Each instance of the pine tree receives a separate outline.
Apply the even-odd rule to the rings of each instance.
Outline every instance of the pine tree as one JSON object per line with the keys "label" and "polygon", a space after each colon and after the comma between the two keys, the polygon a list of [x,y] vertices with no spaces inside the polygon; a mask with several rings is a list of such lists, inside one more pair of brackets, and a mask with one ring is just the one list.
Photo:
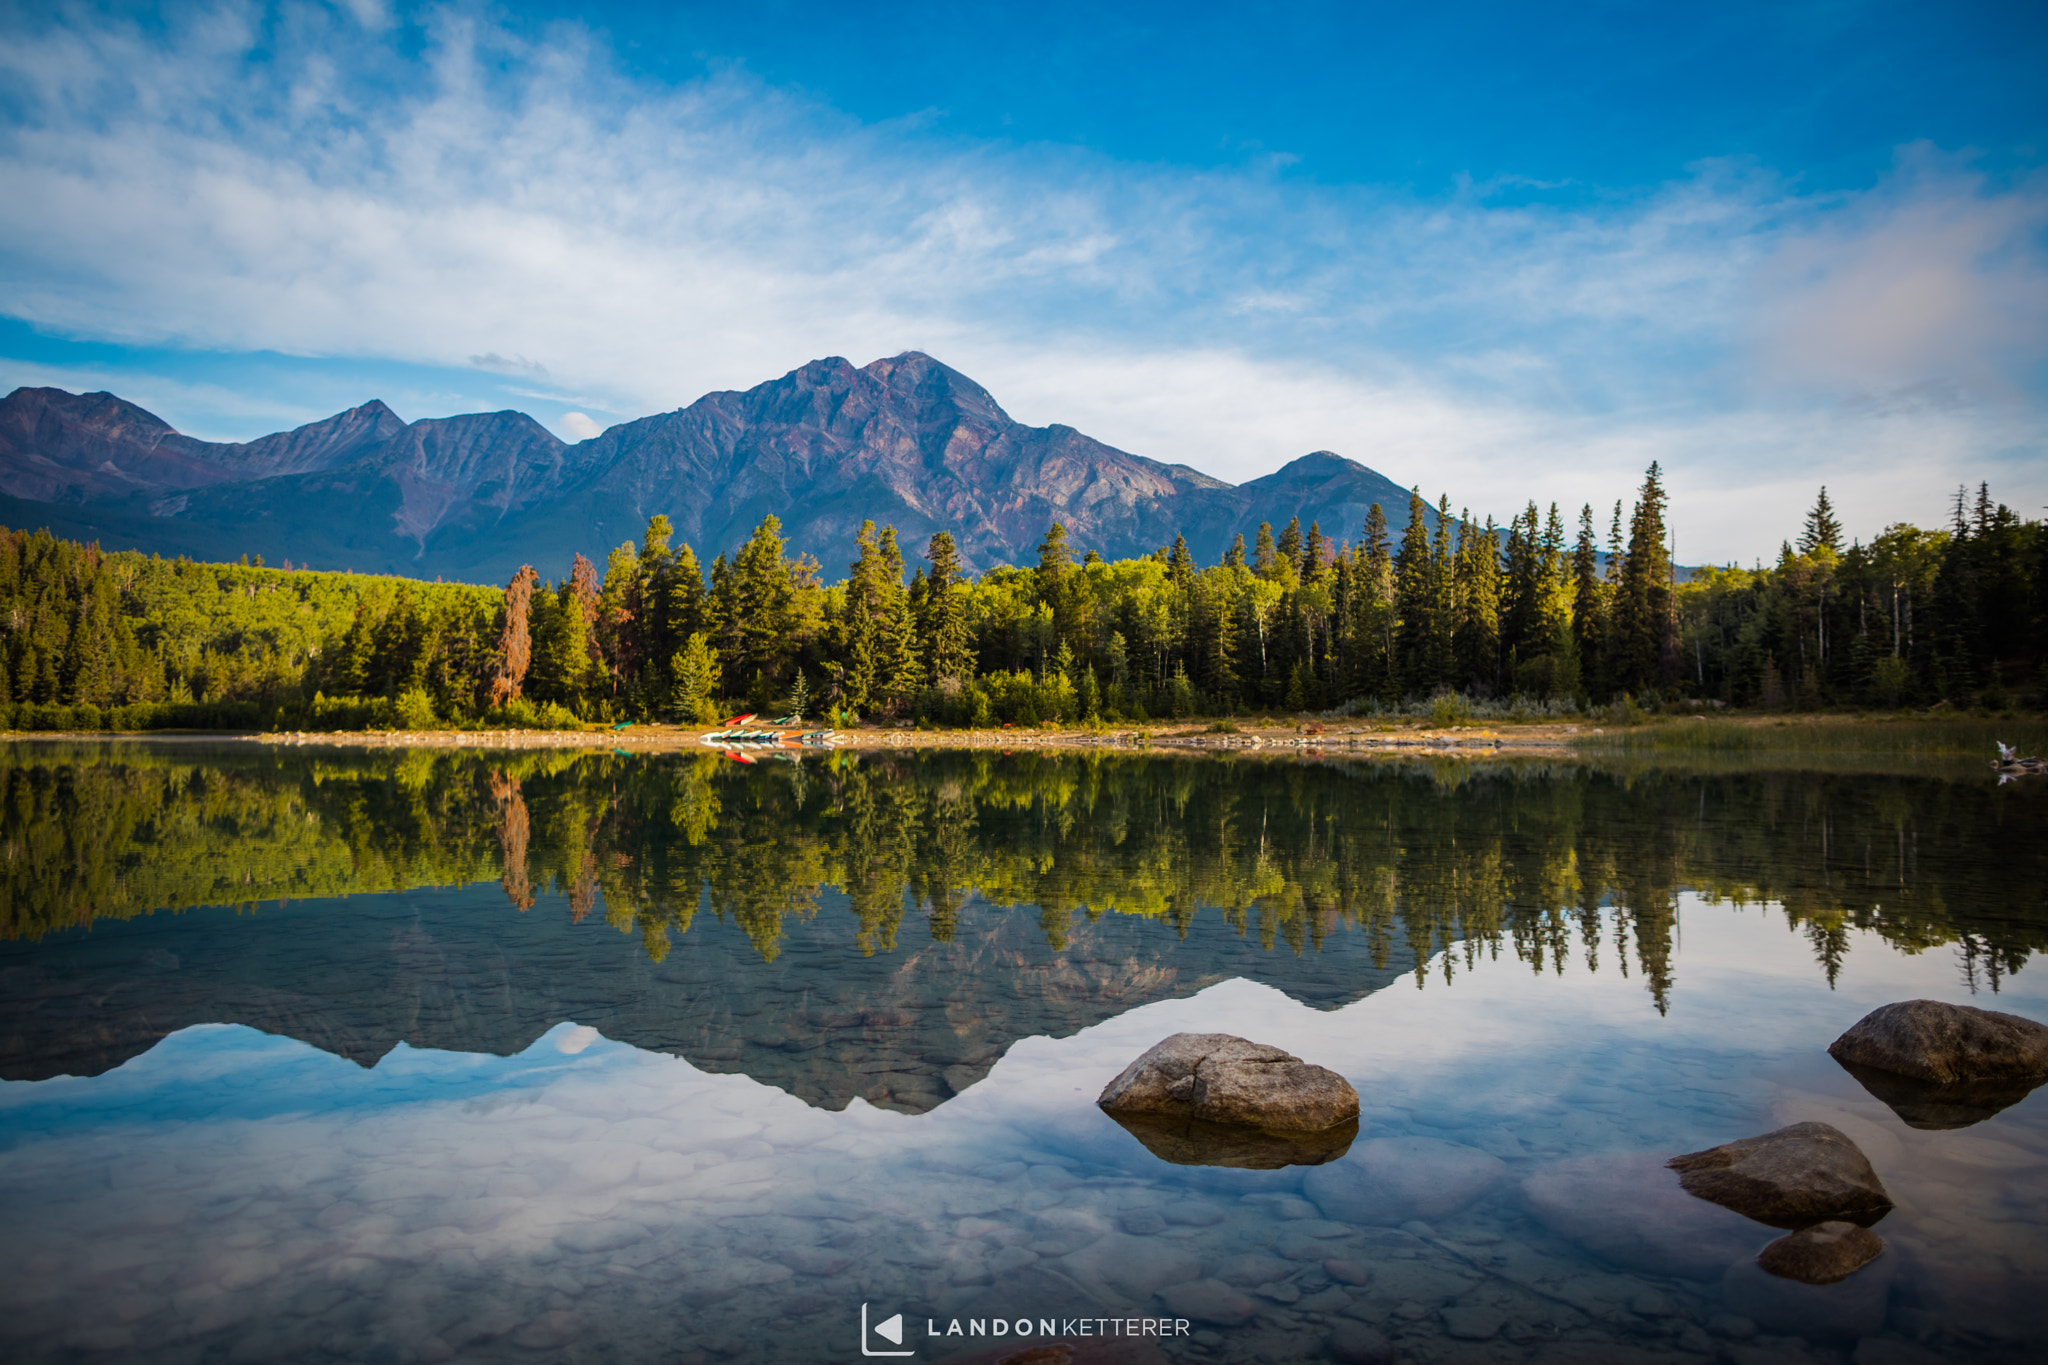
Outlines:
{"label": "pine tree", "polygon": [[1670,561],[1665,541],[1664,509],[1666,504],[1659,463],[1651,463],[1630,524],[1630,539],[1616,606],[1619,649],[1616,685],[1636,694],[1663,686],[1675,672],[1675,623]]}
{"label": "pine tree", "polygon": [[1297,516],[1290,520],[1286,528],[1281,532],[1276,546],[1279,572],[1299,578],[1304,540]]}
{"label": "pine tree", "polygon": [[928,651],[930,676],[936,684],[948,678],[971,683],[976,673],[973,635],[967,618],[962,569],[952,536],[943,531],[933,535],[926,554],[932,566],[927,585],[925,638]]}
{"label": "pine tree", "polygon": [[1278,578],[1279,555],[1270,523],[1261,521],[1257,531],[1253,563],[1254,573],[1263,580],[1273,581]]}
{"label": "pine tree", "polygon": [[922,644],[917,634],[914,614],[902,578],[904,563],[893,526],[882,531],[880,546],[883,575],[882,612],[880,616],[882,692],[887,703],[897,710],[907,705],[923,685]]}
{"label": "pine tree", "polygon": [[706,633],[698,632],[692,634],[670,662],[670,674],[673,679],[670,706],[677,719],[684,723],[712,723],[718,719],[715,696],[720,680],[721,672],[717,655]]}
{"label": "pine tree", "polygon": [[1062,640],[1068,638],[1072,630],[1071,611],[1068,601],[1068,582],[1072,569],[1072,558],[1063,524],[1055,522],[1049,528],[1038,548],[1039,562],[1034,575],[1038,601],[1052,611],[1055,639]]}
{"label": "pine tree", "polygon": [[1584,504],[1582,510],[1571,565],[1573,591],[1572,608],[1572,634],[1580,665],[1581,691],[1590,692],[1603,691],[1604,667],[1599,651],[1600,642],[1605,638],[1606,593],[1599,575],[1598,555],[1593,516],[1590,504]]}
{"label": "pine tree", "polygon": [[1225,568],[1241,568],[1247,565],[1247,552],[1243,534],[1239,532],[1236,536],[1232,545],[1225,553],[1222,563]]}
{"label": "pine tree", "polygon": [[1455,641],[1457,672],[1468,683],[1491,689],[1498,685],[1500,580],[1497,544],[1490,518],[1483,531],[1474,525],[1467,510],[1461,515],[1456,557],[1457,598],[1460,606]]}
{"label": "pine tree", "polygon": [[1824,484],[1819,491],[1815,506],[1807,515],[1804,530],[1798,543],[1801,553],[1810,557],[1823,550],[1838,558],[1842,552],[1842,527],[1834,513]]}
{"label": "pine tree", "polygon": [[1393,566],[1396,637],[1396,670],[1404,691],[1427,693],[1440,681],[1434,672],[1431,645],[1433,633],[1434,577],[1427,521],[1428,509],[1416,489],[1411,489],[1407,522]]}

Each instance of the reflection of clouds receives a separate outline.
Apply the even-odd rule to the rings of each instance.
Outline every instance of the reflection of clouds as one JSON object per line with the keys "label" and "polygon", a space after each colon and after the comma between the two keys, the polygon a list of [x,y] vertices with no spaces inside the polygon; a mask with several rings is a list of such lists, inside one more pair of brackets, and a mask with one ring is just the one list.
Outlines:
{"label": "reflection of clouds", "polygon": [[[1769,915],[1707,905],[1683,897],[1672,1011],[1660,1017],[1637,976],[1575,962],[1537,973],[1508,955],[1481,958],[1450,983],[1412,978],[1329,1013],[1242,979],[1138,1009],[1064,1039],[1029,1037],[1012,1046],[988,1079],[923,1116],[879,1110],[858,1099],[836,1114],[739,1075],[714,1075],[565,1022],[512,1058],[397,1048],[369,1071],[299,1043],[232,1026],[195,1026],[102,1077],[0,1085],[0,1192],[19,1242],[40,1252],[7,1289],[81,1323],[117,1294],[144,1343],[244,1323],[296,1323],[281,1305],[336,1291],[374,1295],[393,1331],[421,1340],[464,1312],[495,1333],[669,1330],[676,1298],[697,1313],[773,1316],[808,1293],[859,1298],[877,1273],[901,1294],[939,1293],[989,1259],[989,1236],[1065,1216],[1079,1245],[1116,1222],[1118,1201],[1194,1193],[1219,1200],[1214,1249],[1271,1241],[1273,1209],[1235,1196],[1298,1187],[1302,1173],[1194,1170],[1161,1164],[1093,1107],[1099,1088],[1137,1053],[1175,1030],[1228,1031],[1280,1046],[1349,1076],[1364,1099],[1364,1140],[1407,1133],[1480,1147],[1507,1161],[1513,1179],[1556,1160],[1612,1151],[1681,1151],[1803,1118],[1834,1123],[1863,1143],[1901,1203],[1885,1234],[1932,1266],[1925,1273],[1991,1314],[2005,1311],[1967,1278],[1991,1284],[2039,1227],[2005,1220],[2048,1149],[2035,1102],[1969,1134],[1916,1133],[1900,1126],[1824,1057],[1825,1042],[1875,1004],[1910,996],[1968,1000],[1946,951],[1910,956],[1857,933],[1835,990],[1814,973],[1805,941]],[[1996,1004],[2025,1013],[2048,1014],[2048,991],[2023,974]],[[474,1289],[479,1272],[518,1298],[509,1310]],[[659,1287],[663,1310],[654,1316],[628,1296]],[[560,1285],[578,1286],[579,1329]]]}

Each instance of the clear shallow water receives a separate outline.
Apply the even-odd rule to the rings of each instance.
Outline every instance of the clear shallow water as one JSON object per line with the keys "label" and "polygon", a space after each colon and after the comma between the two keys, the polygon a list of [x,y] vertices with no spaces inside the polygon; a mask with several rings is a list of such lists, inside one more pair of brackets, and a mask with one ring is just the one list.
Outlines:
{"label": "clear shallow water", "polygon": [[[2030,954],[2043,930],[2039,798],[1964,778],[1257,766],[1180,760],[936,762],[761,772],[684,760],[590,760],[521,770],[470,757],[389,761],[130,747],[16,750],[4,775],[12,941],[0,946],[1,1346],[30,1359],[858,1360],[860,1306],[905,1315],[917,1359],[999,1355],[1020,1343],[965,1333],[997,1318],[1221,1317],[1131,1359],[1314,1361],[1366,1325],[1414,1360],[2032,1360],[2048,1340],[2048,1117],[2040,1094],[1969,1130],[1913,1131],[1825,1058],[1825,1043],[1876,1004],[1927,995],[2048,1017]],[[1263,1172],[1165,1165],[1093,1108],[1094,1094],[1140,1050],[1181,1028],[1244,1033],[1343,1071],[1365,1099],[1361,1139],[1330,1169]],[[1677,1194],[1661,1158],[1806,1118],[1835,1123],[1863,1146],[1896,1198],[1883,1261],[1824,1291],[1764,1279],[1747,1261],[1775,1233]],[[1332,1200],[1333,1180],[1370,1168],[1406,1192],[1364,1210]]]}

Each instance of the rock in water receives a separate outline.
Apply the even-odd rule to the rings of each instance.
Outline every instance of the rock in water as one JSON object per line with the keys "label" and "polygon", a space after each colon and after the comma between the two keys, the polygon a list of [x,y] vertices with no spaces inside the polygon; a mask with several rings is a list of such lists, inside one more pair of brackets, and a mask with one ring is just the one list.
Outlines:
{"label": "rock in water", "polygon": [[1966,1127],[2016,1103],[2048,1079],[2048,1027],[2020,1016],[1927,1000],[1914,1000],[1886,1005],[1864,1017],[1830,1045],[1828,1052],[1866,1088],[1914,1128],[1939,1130]]}
{"label": "rock in water", "polygon": [[1832,1284],[1844,1279],[1877,1258],[1884,1250],[1884,1240],[1868,1229],[1849,1222],[1831,1221],[1794,1232],[1769,1244],[1757,1255],[1757,1262],[1772,1275],[1814,1285]]}
{"label": "rock in water", "polygon": [[1181,1033],[1166,1038],[1138,1058],[1104,1089],[1097,1104],[1113,1117],[1151,1115],[1257,1127],[1280,1132],[1316,1132],[1357,1119],[1360,1105],[1355,1089],[1339,1074],[1305,1062],[1281,1050],[1230,1035]]}
{"label": "rock in water", "polygon": [[1836,1219],[1869,1226],[1889,1212],[1893,1204],[1864,1154],[1847,1136],[1828,1124],[1806,1122],[1669,1160],[1665,1165],[1680,1173],[1680,1184],[1688,1193],[1772,1226],[1797,1229]]}
{"label": "rock in water", "polygon": [[1316,1167],[1303,1181],[1303,1192],[1331,1221],[1385,1225],[1440,1218],[1466,1207],[1505,1178],[1506,1167],[1498,1158],[1474,1148],[1425,1136],[1374,1139],[1357,1145],[1345,1160]]}

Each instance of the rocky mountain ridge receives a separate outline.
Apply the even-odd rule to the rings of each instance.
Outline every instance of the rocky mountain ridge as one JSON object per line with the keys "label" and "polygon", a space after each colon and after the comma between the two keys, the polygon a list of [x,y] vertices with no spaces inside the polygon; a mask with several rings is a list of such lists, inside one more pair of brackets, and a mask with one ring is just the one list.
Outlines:
{"label": "rocky mountain ridge", "polygon": [[984,388],[927,355],[913,351],[857,368],[839,357],[816,360],[751,390],[712,392],[687,407],[621,424],[577,445],[563,442],[526,414],[509,411],[406,422],[380,400],[244,444],[200,442],[114,394],[21,388],[0,401],[0,524],[35,527],[116,547],[223,560],[249,552],[311,566],[497,582],[523,561],[550,566],[636,538],[650,515],[665,513],[704,559],[733,548],[768,513],[780,517],[793,551],[814,554],[835,579],[863,519],[895,526],[908,547],[943,529],[954,534],[970,567],[1030,561],[1048,524],[1062,521],[1075,547],[1115,558],[1145,553],[1184,533],[1201,562],[1215,562],[1235,535],[1297,516],[1335,538],[1356,538],[1372,502],[1382,503],[1394,531],[1406,525],[1406,491],[1360,463],[1321,450],[1242,486],[1116,449],[1067,426],[1031,427],[1013,420]]}

